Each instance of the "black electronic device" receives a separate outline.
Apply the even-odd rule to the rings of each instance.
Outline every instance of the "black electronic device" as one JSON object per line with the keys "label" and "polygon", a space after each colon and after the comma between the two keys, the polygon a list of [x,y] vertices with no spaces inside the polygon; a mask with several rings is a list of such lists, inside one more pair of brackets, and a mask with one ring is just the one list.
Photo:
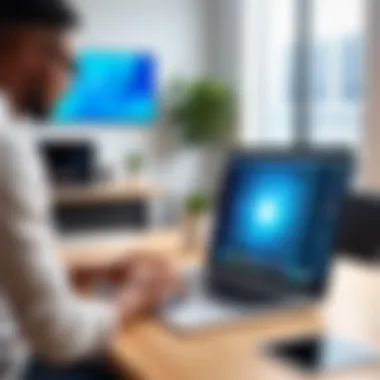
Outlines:
{"label": "black electronic device", "polygon": [[343,199],[346,197],[352,169],[352,155],[344,150],[314,150],[310,149],[284,150],[237,151],[230,155],[216,206],[215,221],[206,267],[188,273],[189,294],[181,300],[164,306],[162,312],[164,321],[177,328],[188,330],[237,319],[258,313],[273,311],[282,308],[303,306],[320,301],[325,291],[333,254],[335,238]]}
{"label": "black electronic device", "polygon": [[375,363],[380,357],[374,351],[343,340],[322,335],[313,335],[269,345],[266,350],[269,355],[282,363],[287,364],[304,372],[317,373],[322,373],[334,371],[345,370],[354,367]]}
{"label": "black electronic device", "polygon": [[252,292],[253,299],[258,295],[281,299],[285,296],[296,296],[318,299],[323,295],[326,285],[343,202],[347,195],[349,181],[353,167],[352,155],[347,150],[330,149],[264,150],[251,151],[242,151],[232,154],[228,162],[216,210],[216,220],[207,269],[213,289],[221,288],[224,293],[229,287],[236,293],[237,287],[246,293]]}
{"label": "black electronic device", "polygon": [[41,153],[47,168],[49,178],[53,186],[57,187],[64,186],[85,186],[90,185],[96,178],[95,153],[95,149],[93,145],[90,141],[44,141],[41,145]]}

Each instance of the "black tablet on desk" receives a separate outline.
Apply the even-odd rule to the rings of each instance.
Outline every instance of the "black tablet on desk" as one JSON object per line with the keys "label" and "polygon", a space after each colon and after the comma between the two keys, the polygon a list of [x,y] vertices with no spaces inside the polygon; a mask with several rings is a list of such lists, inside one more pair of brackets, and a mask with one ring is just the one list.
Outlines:
{"label": "black tablet on desk", "polygon": [[273,344],[267,348],[268,354],[281,362],[290,365],[303,371],[314,373],[320,373],[350,369],[356,367],[374,364],[380,360],[380,355],[368,348],[359,346],[341,339],[322,335],[312,335],[288,341]]}

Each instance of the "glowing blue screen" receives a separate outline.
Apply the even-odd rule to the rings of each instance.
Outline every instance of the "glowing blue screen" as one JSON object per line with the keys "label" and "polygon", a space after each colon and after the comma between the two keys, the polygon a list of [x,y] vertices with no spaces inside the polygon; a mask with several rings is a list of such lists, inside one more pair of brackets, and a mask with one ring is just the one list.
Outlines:
{"label": "glowing blue screen", "polygon": [[340,167],[327,166],[322,162],[315,160],[260,161],[238,161],[233,164],[229,174],[227,188],[222,201],[222,206],[214,251],[215,261],[239,262],[247,265],[252,264],[266,268],[274,268],[300,280],[310,281],[323,270],[329,256],[337,213],[348,173]]}
{"label": "glowing blue screen", "polygon": [[144,127],[156,121],[158,112],[156,66],[156,60],[151,54],[138,52],[98,51],[84,51],[78,58],[78,73],[71,84],[54,109],[52,116],[52,122],[62,126],[73,126],[84,123],[95,124],[101,123],[103,128],[116,123]]}

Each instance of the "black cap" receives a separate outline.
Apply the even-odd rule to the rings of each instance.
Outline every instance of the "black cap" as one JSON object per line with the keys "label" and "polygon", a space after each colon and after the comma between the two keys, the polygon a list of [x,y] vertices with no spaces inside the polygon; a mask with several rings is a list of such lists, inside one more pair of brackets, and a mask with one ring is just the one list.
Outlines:
{"label": "black cap", "polygon": [[31,23],[60,28],[66,28],[76,26],[78,23],[78,16],[65,0],[0,0],[0,23],[5,24]]}

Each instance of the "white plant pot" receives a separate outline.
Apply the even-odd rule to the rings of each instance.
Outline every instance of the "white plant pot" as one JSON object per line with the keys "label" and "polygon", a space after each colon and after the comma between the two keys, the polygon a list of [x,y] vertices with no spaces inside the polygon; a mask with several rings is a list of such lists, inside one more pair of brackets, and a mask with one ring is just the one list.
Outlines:
{"label": "white plant pot", "polygon": [[186,252],[203,252],[205,248],[207,239],[207,235],[209,222],[209,218],[207,214],[193,215],[187,214],[184,218],[182,223],[183,243],[183,247]]}

